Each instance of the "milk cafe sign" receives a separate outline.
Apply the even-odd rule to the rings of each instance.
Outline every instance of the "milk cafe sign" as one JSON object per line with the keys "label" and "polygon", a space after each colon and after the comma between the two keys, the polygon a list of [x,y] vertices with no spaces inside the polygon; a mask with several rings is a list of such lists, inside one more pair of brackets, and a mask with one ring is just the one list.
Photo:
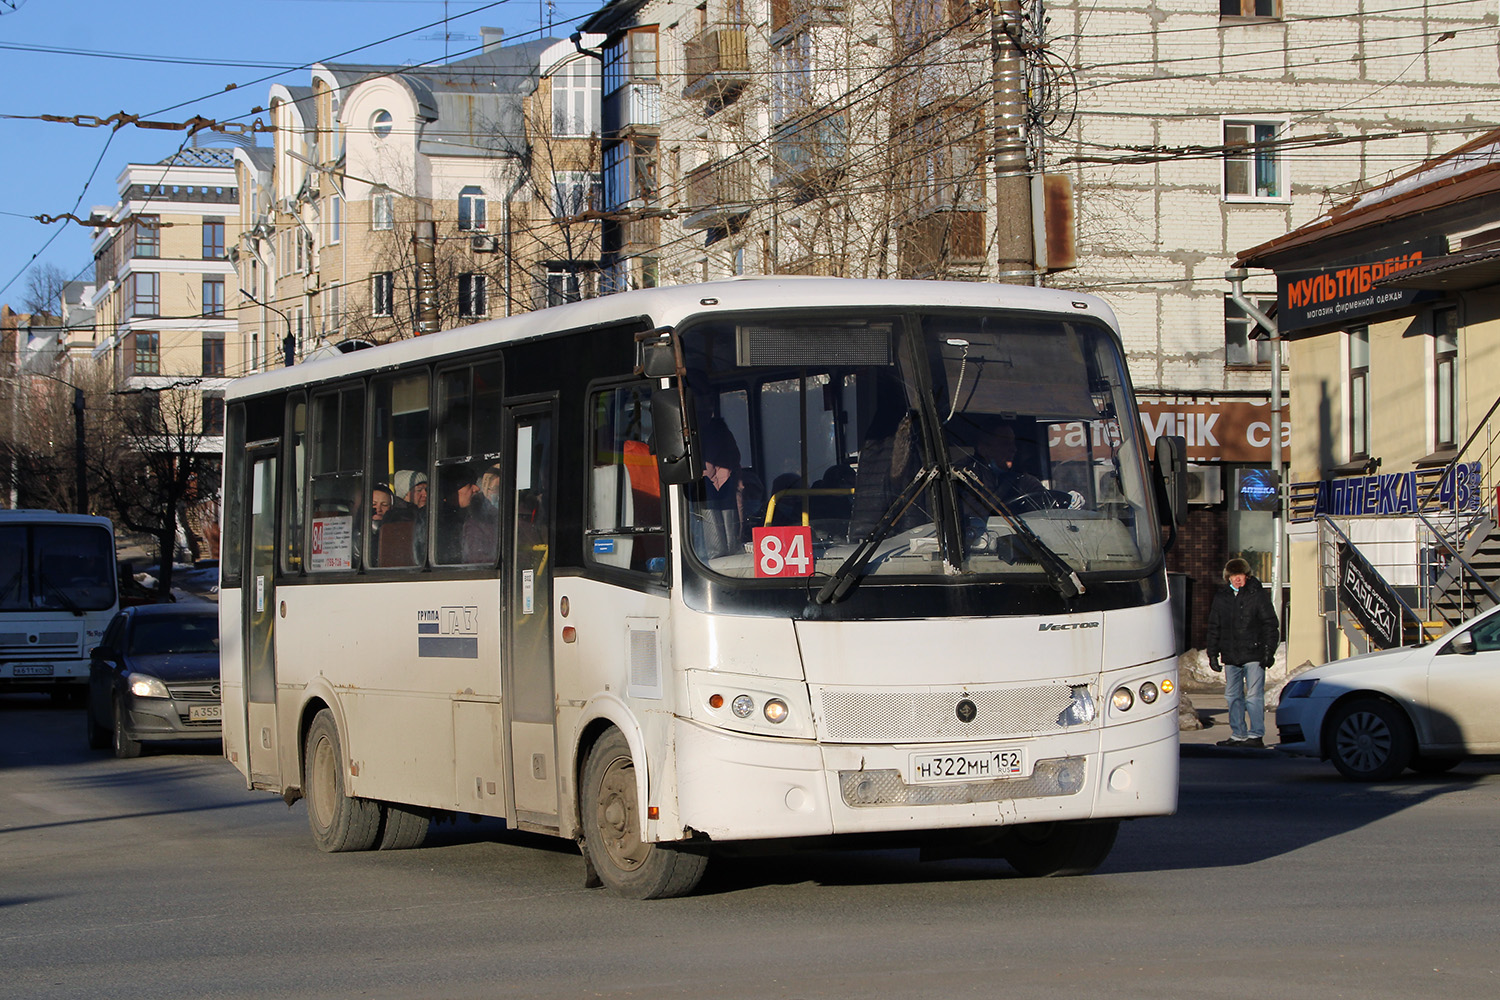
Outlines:
{"label": "milk cafe sign", "polygon": [[[1142,430],[1152,447],[1160,435],[1180,435],[1186,440],[1188,460],[1263,463],[1271,462],[1271,409],[1268,401],[1233,400],[1178,403],[1142,400],[1139,405]],[[1284,408],[1280,430],[1283,461],[1290,457],[1291,426]]]}

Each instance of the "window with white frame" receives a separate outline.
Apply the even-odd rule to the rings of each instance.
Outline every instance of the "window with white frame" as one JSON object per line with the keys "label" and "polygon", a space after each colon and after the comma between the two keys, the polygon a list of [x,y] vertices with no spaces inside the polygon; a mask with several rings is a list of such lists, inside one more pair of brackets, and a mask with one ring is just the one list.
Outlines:
{"label": "window with white frame", "polygon": [[328,210],[328,243],[333,244],[340,243],[342,236],[342,198],[334,194],[328,200],[327,206]]}
{"label": "window with white frame", "polygon": [[599,132],[598,116],[600,78],[598,61],[590,57],[580,56],[558,68],[552,75],[552,102],[553,118],[552,131],[555,136],[587,136]]}
{"label": "window with white frame", "polygon": [[1282,18],[1282,0],[1220,0],[1220,17],[1245,17]]}
{"label": "window with white frame", "polygon": [[458,304],[459,314],[464,317],[487,317],[487,276],[483,274],[463,273],[458,276]]}
{"label": "window with white frame", "polygon": [[813,61],[812,38],[810,32],[801,32],[788,39],[786,43],[775,47],[772,52],[772,122],[778,123],[806,111],[812,101],[812,75]]}
{"label": "window with white frame", "polygon": [[372,229],[379,231],[386,231],[394,229],[394,194],[390,192],[377,192],[372,195],[371,204]]}
{"label": "window with white frame", "polygon": [[546,276],[547,286],[547,294],[546,305],[550,307],[582,300],[582,291],[579,273],[574,269],[554,265],[548,267]]}
{"label": "window with white frame", "polygon": [[554,217],[559,219],[573,217],[600,206],[600,179],[598,174],[584,171],[558,171],[553,174],[553,194],[551,210]]}
{"label": "window with white frame", "polygon": [[1434,436],[1436,449],[1453,449],[1457,443],[1458,409],[1457,361],[1458,341],[1458,315],[1457,308],[1439,308],[1433,312]]}
{"label": "window with white frame", "polygon": [[340,329],[342,313],[342,286],[335,284],[329,286],[324,293],[323,299],[324,313],[324,329],[330,333],[335,333]]}
{"label": "window with white frame", "polygon": [[[1269,365],[1272,360],[1271,344],[1266,334],[1238,303],[1228,296],[1224,297],[1225,364],[1231,366]],[[1276,298],[1251,296],[1251,302],[1264,314],[1274,306]]]}
{"label": "window with white frame", "polygon": [[372,312],[373,316],[387,317],[393,315],[394,289],[394,272],[380,272],[372,275]]}
{"label": "window with white frame", "polygon": [[1348,356],[1349,453],[1351,460],[1370,456],[1370,356],[1368,327],[1356,327],[1347,332]]}
{"label": "window with white frame", "polygon": [[458,229],[463,230],[483,230],[487,228],[487,202],[482,189],[477,186],[466,186],[461,190],[458,200]]}
{"label": "window with white frame", "polygon": [[611,94],[628,82],[655,82],[658,74],[657,45],[657,26],[652,25],[631,30],[605,48],[602,64],[602,85],[604,94]]}
{"label": "window with white frame", "polygon": [[1226,199],[1235,200],[1283,199],[1286,195],[1284,166],[1277,140],[1281,125],[1271,121],[1224,121],[1223,126],[1224,166],[1223,188]]}
{"label": "window with white frame", "polygon": [[637,199],[647,202],[653,201],[657,193],[657,144],[655,139],[639,137],[618,142],[603,148],[602,202],[606,209],[622,208]]}

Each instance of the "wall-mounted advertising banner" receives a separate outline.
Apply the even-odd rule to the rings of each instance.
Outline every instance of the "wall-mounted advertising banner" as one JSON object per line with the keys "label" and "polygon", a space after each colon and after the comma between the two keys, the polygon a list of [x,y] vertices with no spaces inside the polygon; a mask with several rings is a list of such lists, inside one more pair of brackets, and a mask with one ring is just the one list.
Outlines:
{"label": "wall-mounted advertising banner", "polygon": [[1341,601],[1361,624],[1374,647],[1382,649],[1394,648],[1403,644],[1404,610],[1389,585],[1349,543],[1339,542],[1338,547],[1339,596]]}
{"label": "wall-mounted advertising banner", "polygon": [[1399,309],[1436,297],[1440,293],[1424,290],[1378,287],[1380,281],[1446,253],[1446,240],[1439,235],[1388,247],[1312,269],[1278,272],[1277,326],[1282,335],[1300,329],[1355,321],[1366,316]]}
{"label": "wall-mounted advertising banner", "polygon": [[[1183,436],[1187,443],[1187,459],[1194,462],[1213,461],[1260,463],[1271,463],[1271,409],[1268,401],[1230,400],[1183,403],[1162,401],[1140,400],[1139,405],[1141,422],[1148,441],[1153,446],[1162,434]],[[1287,410],[1283,408],[1281,430],[1283,460],[1288,459],[1291,436],[1291,426]]]}
{"label": "wall-mounted advertising banner", "polygon": [[[1458,464],[1447,472],[1439,469],[1331,479],[1316,482],[1316,499],[1312,512],[1294,511],[1294,519],[1302,519],[1309,515],[1325,515],[1333,517],[1394,516],[1417,513],[1419,506],[1423,512],[1474,512],[1481,507],[1481,462]],[[1310,487],[1311,483],[1293,484],[1293,494]]]}

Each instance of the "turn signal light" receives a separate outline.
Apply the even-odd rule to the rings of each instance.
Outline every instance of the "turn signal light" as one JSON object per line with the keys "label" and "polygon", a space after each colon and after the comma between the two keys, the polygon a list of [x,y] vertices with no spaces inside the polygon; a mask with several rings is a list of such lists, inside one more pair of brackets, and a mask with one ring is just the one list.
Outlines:
{"label": "turn signal light", "polygon": [[1170,679],[1164,679],[1160,685],[1160,690],[1165,694],[1171,694],[1175,688],[1174,682]]}
{"label": "turn signal light", "polygon": [[708,703],[711,708],[716,709],[722,708],[725,700],[721,694],[716,693],[709,696]]}

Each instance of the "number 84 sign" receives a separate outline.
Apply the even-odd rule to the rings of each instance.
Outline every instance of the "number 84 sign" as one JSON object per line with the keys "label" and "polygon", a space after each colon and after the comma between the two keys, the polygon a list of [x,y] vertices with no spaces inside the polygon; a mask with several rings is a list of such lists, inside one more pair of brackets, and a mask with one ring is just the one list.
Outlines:
{"label": "number 84 sign", "polygon": [[814,566],[811,529],[805,526],[759,527],[753,529],[753,548],[755,564],[756,577],[803,577],[812,575]]}

